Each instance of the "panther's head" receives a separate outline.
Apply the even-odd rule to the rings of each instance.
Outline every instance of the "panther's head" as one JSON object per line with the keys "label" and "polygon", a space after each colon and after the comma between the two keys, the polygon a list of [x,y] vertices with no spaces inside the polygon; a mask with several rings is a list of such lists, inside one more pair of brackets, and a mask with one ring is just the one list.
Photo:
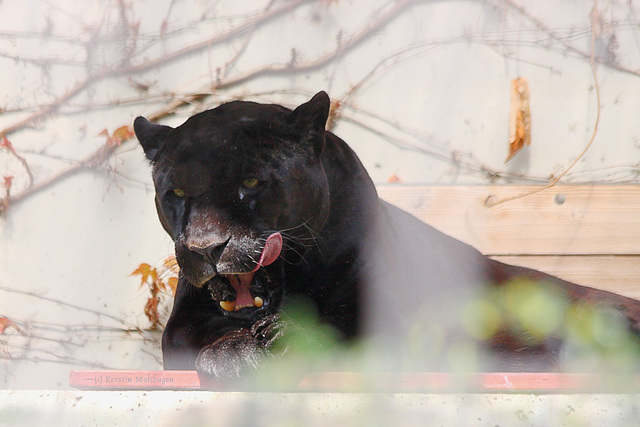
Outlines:
{"label": "panther's head", "polygon": [[286,279],[284,264],[300,254],[327,220],[329,209],[329,191],[321,160],[325,139],[325,125],[329,110],[329,97],[321,91],[309,101],[292,111],[281,106],[234,101],[193,116],[177,128],[152,123],[140,116],[135,120],[134,129],[147,157],[152,164],[158,215],[163,226],[175,242],[177,260],[186,279],[197,287],[208,287],[224,315],[253,320],[262,314],[276,310],[281,302]]}

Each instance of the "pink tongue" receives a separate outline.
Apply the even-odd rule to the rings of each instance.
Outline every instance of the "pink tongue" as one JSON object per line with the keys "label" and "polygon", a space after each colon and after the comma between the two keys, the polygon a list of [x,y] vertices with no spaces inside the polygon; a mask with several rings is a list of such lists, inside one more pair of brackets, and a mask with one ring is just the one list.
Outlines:
{"label": "pink tongue", "polygon": [[280,255],[282,248],[282,236],[277,232],[270,235],[267,239],[263,250],[259,259],[258,263],[252,272],[248,273],[232,275],[228,276],[230,283],[236,291],[236,296],[235,305],[237,309],[247,306],[252,306],[254,300],[250,293],[249,289],[255,272],[261,267],[269,265],[275,261]]}
{"label": "pink tongue", "polygon": [[255,271],[262,266],[268,266],[276,260],[280,254],[282,249],[282,237],[280,233],[277,232],[270,235],[267,239],[264,248],[257,265],[253,271]]}

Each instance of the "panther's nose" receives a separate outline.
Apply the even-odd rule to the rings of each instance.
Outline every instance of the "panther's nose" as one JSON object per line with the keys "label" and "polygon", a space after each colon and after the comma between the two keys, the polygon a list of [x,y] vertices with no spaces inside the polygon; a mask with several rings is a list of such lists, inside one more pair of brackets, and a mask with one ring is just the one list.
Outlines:
{"label": "panther's nose", "polygon": [[198,254],[202,256],[206,262],[214,266],[217,264],[222,254],[230,239],[225,240],[227,241],[221,242],[217,242],[204,247],[193,244],[188,246],[189,250]]}

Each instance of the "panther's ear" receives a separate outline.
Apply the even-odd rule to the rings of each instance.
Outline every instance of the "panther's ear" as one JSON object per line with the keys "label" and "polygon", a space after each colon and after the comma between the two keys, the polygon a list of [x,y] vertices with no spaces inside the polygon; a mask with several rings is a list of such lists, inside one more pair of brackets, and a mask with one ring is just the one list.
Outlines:
{"label": "panther's ear", "polygon": [[291,119],[295,126],[302,130],[319,132],[323,133],[324,132],[330,109],[330,99],[326,92],[320,91],[309,101],[299,106],[292,112]]}
{"label": "panther's ear", "polygon": [[168,126],[156,124],[149,121],[143,117],[137,117],[134,122],[134,130],[137,138],[142,146],[148,160],[154,163],[158,152],[164,143],[164,137],[172,128]]}

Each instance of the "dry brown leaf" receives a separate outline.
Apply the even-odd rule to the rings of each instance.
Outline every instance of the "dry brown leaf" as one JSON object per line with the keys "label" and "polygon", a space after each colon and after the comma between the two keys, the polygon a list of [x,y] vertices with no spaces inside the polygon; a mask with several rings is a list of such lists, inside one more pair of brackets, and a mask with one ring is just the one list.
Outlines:
{"label": "dry brown leaf", "polygon": [[133,271],[129,276],[140,275],[141,277],[141,287],[146,284],[150,284],[148,279],[151,278],[151,282],[155,282],[158,274],[156,269],[151,267],[148,263],[141,263],[136,270]]}
{"label": "dry brown leaf", "polygon": [[511,81],[511,96],[509,126],[509,153],[505,161],[505,163],[512,159],[525,145],[530,145],[531,141],[531,121],[529,101],[529,89],[527,80],[524,78],[517,78]]}
{"label": "dry brown leaf", "polygon": [[330,109],[325,129],[331,131],[335,128],[336,124],[340,117],[342,108],[342,101],[339,99],[330,101]]}
{"label": "dry brown leaf", "polygon": [[131,138],[135,135],[133,129],[129,126],[124,126],[117,128],[110,136],[106,128],[97,135],[100,136],[107,136],[107,146],[119,146],[125,141]]}
{"label": "dry brown leaf", "polygon": [[170,257],[166,258],[163,264],[164,268],[172,273],[176,275],[179,273],[180,269],[178,265],[177,260],[175,256],[168,256]]}
{"label": "dry brown leaf", "polygon": [[130,126],[124,125],[126,126],[122,126],[115,130],[111,136],[113,140],[117,141],[118,145],[124,141],[127,140],[135,135],[132,128]]}
{"label": "dry brown leaf", "polygon": [[0,317],[0,335],[4,334],[4,332],[7,328],[12,327],[18,332],[22,335],[25,335],[24,331],[14,322],[6,317]]}
{"label": "dry brown leaf", "polygon": [[144,309],[145,314],[151,323],[151,329],[155,331],[160,323],[160,316],[158,310],[159,298],[154,295],[148,299]]}
{"label": "dry brown leaf", "polygon": [[388,178],[387,183],[392,184],[401,184],[402,182],[402,180],[395,174],[393,174]]}
{"label": "dry brown leaf", "polygon": [[3,135],[0,139],[0,148],[4,148],[12,152],[13,153],[15,153],[15,148],[14,150],[13,146],[9,140]]}
{"label": "dry brown leaf", "polygon": [[175,296],[175,295],[177,288],[178,281],[178,277],[171,277],[167,279],[167,284],[171,290],[171,294]]}

